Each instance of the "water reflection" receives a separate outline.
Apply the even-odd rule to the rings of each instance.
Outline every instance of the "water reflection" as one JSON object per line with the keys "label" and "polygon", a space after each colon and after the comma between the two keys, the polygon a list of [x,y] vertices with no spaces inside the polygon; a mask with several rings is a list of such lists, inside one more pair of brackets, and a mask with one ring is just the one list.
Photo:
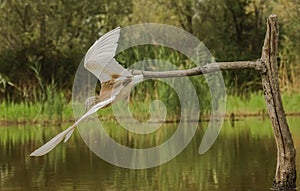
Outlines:
{"label": "water reflection", "polygon": [[[234,190],[269,190],[275,172],[276,158],[276,149],[271,127],[268,121],[262,121],[253,119],[236,122],[234,127],[230,126],[230,122],[226,122],[217,141],[209,151],[203,155],[198,155],[198,148],[205,130],[204,128],[199,128],[195,137],[186,149],[174,159],[164,165],[150,169],[138,170],[125,169],[114,166],[100,159],[90,152],[77,133],[67,144],[62,144],[46,156],[37,158],[28,157],[31,152],[62,129],[58,127],[40,127],[36,126],[4,127],[0,127],[0,190],[26,190],[30,191],[41,190],[134,190]],[[300,129],[296,129],[300,119],[289,119],[296,147],[300,144]],[[170,129],[171,134],[175,130],[169,123],[166,128]],[[297,159],[298,166],[300,162],[299,153]]]}

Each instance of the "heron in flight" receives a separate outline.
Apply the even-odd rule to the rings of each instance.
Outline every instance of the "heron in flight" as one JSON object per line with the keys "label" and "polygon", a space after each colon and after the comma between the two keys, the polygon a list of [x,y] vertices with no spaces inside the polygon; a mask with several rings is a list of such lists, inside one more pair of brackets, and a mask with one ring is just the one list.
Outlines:
{"label": "heron in flight", "polygon": [[132,87],[139,82],[143,81],[143,75],[133,75],[127,70],[120,65],[114,58],[118,44],[118,42],[120,35],[120,27],[117,28],[105,34],[98,39],[89,49],[84,59],[84,66],[87,70],[95,75],[99,79],[101,83],[101,87],[100,94],[96,96],[90,97],[86,100],[86,104],[87,112],[80,118],[71,126],[54,137],[49,141],[45,144],[30,154],[30,156],[41,156],[46,154],[52,150],[56,146],[64,139],[64,143],[70,138],[76,127],[78,123],[92,114],[96,112],[100,109],[108,106],[114,102],[123,98],[127,97],[130,93]]}

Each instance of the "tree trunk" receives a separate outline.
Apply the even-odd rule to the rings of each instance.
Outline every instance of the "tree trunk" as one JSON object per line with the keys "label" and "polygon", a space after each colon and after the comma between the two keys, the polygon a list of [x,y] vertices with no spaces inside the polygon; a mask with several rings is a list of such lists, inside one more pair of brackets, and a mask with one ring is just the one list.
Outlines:
{"label": "tree trunk", "polygon": [[295,157],[296,153],[293,141],[287,122],[281,99],[278,80],[278,68],[277,59],[278,41],[279,31],[277,17],[276,15],[271,15],[267,21],[267,30],[265,38],[264,45],[262,51],[262,83],[269,114],[272,125],[273,130],[276,141],[277,149],[277,164],[275,177],[273,185],[273,189],[280,190],[292,189],[296,188],[296,170]]}

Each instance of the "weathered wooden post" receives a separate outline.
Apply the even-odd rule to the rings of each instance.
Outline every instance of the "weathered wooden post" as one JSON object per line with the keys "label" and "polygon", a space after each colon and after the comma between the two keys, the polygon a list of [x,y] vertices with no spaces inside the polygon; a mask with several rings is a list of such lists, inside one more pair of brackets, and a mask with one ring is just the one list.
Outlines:
{"label": "weathered wooden post", "polygon": [[273,185],[273,189],[280,190],[292,189],[296,188],[296,170],[295,157],[296,153],[293,141],[287,122],[281,99],[278,80],[278,66],[277,61],[278,41],[279,31],[277,15],[270,15],[267,21],[267,30],[263,47],[261,60],[262,64],[262,82],[264,93],[269,115],[271,121],[274,134],[276,140],[277,150],[277,164],[275,177]]}

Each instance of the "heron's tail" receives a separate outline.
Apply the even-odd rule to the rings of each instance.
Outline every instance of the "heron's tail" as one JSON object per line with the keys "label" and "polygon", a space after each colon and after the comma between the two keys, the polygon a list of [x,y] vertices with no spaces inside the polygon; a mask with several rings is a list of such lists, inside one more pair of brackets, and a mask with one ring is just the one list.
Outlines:
{"label": "heron's tail", "polygon": [[65,138],[65,142],[69,139],[73,132],[76,126],[75,124],[65,130],[54,137],[49,141],[45,144],[30,154],[30,156],[41,156],[47,154],[49,152],[56,146]]}

